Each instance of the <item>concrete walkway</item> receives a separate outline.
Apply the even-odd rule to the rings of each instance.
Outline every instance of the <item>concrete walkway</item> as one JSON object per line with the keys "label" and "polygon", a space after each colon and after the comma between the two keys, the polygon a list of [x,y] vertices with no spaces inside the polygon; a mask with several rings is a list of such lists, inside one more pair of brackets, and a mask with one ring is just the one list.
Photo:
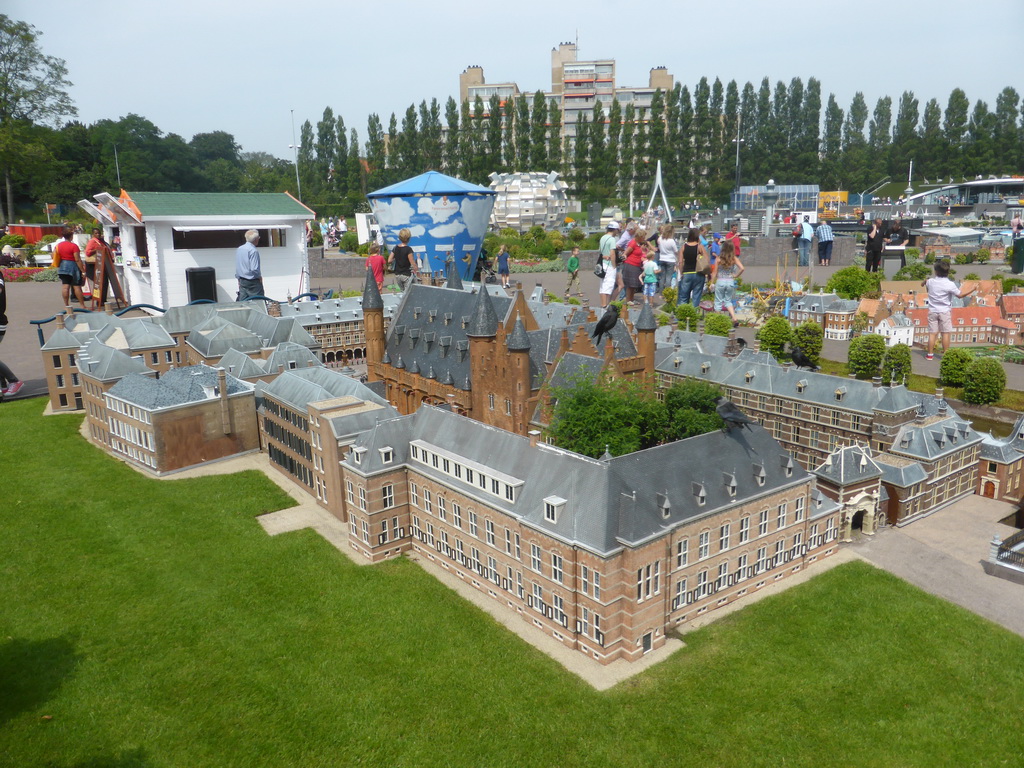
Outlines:
{"label": "concrete walkway", "polygon": [[902,528],[886,528],[873,537],[864,537],[848,547],[848,551],[928,592],[958,605],[994,622],[1019,635],[1024,637],[1024,586],[985,574],[981,564],[988,556],[990,542],[994,534],[1004,538],[1017,530],[997,522],[1014,511],[1012,505],[978,496],[972,496]]}

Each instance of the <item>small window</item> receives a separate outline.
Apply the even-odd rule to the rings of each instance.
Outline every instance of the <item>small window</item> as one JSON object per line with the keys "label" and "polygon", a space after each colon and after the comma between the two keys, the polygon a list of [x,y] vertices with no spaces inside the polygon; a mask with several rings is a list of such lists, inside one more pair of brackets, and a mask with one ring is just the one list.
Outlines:
{"label": "small window", "polygon": [[381,460],[383,464],[388,464],[392,463],[394,458],[393,449],[389,447],[380,449]]}
{"label": "small window", "polygon": [[565,499],[555,496],[551,496],[544,499],[544,515],[545,521],[552,523],[557,523],[560,514],[566,503]]}

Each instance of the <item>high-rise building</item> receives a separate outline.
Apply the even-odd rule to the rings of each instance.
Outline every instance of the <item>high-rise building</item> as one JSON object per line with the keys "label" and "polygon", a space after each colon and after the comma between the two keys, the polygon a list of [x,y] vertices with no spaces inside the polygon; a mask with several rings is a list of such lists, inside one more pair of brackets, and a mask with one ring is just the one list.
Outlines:
{"label": "high-rise building", "polygon": [[[579,61],[577,43],[563,42],[551,50],[551,87],[543,93],[548,102],[555,102],[562,113],[562,138],[571,140],[575,135],[581,116],[590,114],[599,101],[605,112],[605,122],[613,99],[617,98],[623,108],[631,104],[635,111],[637,121],[647,119],[653,96],[656,90],[669,91],[674,87],[674,78],[664,66],[651,68],[647,86],[617,86],[616,81],[616,63],[614,59]],[[478,95],[486,103],[496,94],[503,105],[512,96],[534,99],[534,92],[521,92],[516,82],[493,84],[486,83],[482,66],[475,65],[466,68],[460,76],[460,100],[473,103]]]}

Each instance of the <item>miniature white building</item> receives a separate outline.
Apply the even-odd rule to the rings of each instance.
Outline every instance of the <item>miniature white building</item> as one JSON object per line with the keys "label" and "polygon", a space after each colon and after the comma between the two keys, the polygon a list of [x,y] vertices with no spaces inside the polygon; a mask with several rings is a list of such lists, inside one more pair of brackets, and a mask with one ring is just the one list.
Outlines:
{"label": "miniature white building", "polygon": [[236,299],[235,252],[244,242],[244,231],[254,228],[260,232],[259,248],[265,295],[282,301],[308,291],[308,267],[305,222],[315,217],[314,212],[287,193],[208,193],[122,192],[119,198],[105,192],[94,195],[95,202],[81,199],[78,204],[103,224],[109,242],[115,232],[120,236],[121,262],[118,273],[130,304],[152,304],[162,308],[187,304],[190,298],[186,270],[205,267],[214,269],[210,287],[217,295],[206,297],[222,302]]}
{"label": "miniature white building", "polygon": [[490,173],[490,187],[497,193],[491,217],[491,223],[499,229],[509,228],[524,232],[535,226],[552,229],[562,225],[568,209],[567,184],[558,178],[557,172],[519,172],[506,174]]}
{"label": "miniature white building", "polygon": [[904,313],[896,312],[890,316],[879,321],[876,328],[876,333],[884,338],[887,346],[891,347],[897,344],[904,344],[908,346],[913,346],[914,338],[914,326]]}

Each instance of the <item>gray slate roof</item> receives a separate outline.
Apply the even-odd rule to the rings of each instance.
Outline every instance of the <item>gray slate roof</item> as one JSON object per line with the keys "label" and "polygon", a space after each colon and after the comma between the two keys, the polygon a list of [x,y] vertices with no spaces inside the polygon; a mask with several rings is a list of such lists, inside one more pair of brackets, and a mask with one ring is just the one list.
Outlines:
{"label": "gray slate roof", "polygon": [[239,350],[230,349],[218,360],[218,365],[239,379],[254,379],[267,374],[262,360],[255,360]]}
{"label": "gray slate roof", "polygon": [[[281,317],[293,317],[305,328],[311,328],[323,323],[350,322],[363,319],[362,297],[350,297],[346,298],[322,300],[304,300],[280,305]],[[400,296],[392,293],[382,295],[384,317],[390,320],[399,304]]]}
{"label": "gray slate roof", "polygon": [[308,414],[308,404],[332,399],[344,396],[351,396],[389,408],[393,413],[397,413],[387,401],[359,382],[333,370],[321,366],[292,370],[286,370],[273,381],[268,383],[257,383],[256,388],[257,399],[261,401],[267,395],[286,403],[297,411]]}
{"label": "gray slate roof", "polygon": [[97,332],[97,338],[107,345],[119,348],[125,348],[135,351],[174,346],[174,340],[164,328],[154,324],[151,320],[142,318],[134,318],[115,323],[108,323]]}
{"label": "gray slate roof", "polygon": [[109,346],[94,338],[88,341],[78,352],[78,367],[81,372],[101,381],[109,381],[118,379],[130,373],[138,373],[146,375],[155,376],[155,371],[150,370],[143,361],[124,352]]}
{"label": "gray slate roof", "polygon": [[270,355],[263,363],[264,370],[268,373],[274,373],[280,370],[290,370],[323,365],[318,357],[305,346],[288,340],[277,345]]}
{"label": "gray slate roof", "polygon": [[1022,453],[1014,448],[1011,444],[1008,438],[997,438],[989,433],[979,433],[983,441],[980,446],[979,457],[984,460],[1002,463],[1011,463],[1020,459]]}
{"label": "gray slate roof", "polygon": [[217,315],[210,315],[190,332],[186,342],[207,358],[220,357],[232,348],[247,353],[258,353],[263,347],[263,341],[257,334]]}
{"label": "gray slate roof", "polygon": [[883,482],[888,483],[897,487],[906,488],[918,483],[926,482],[928,478],[926,471],[918,462],[914,461],[901,460],[897,457],[882,453],[875,456],[877,466],[881,469]]}
{"label": "gray slate roof", "polygon": [[75,332],[70,331],[66,328],[56,328],[40,349],[50,351],[76,349],[84,345],[87,341],[95,336],[95,331],[90,330],[86,330]]}
{"label": "gray slate roof", "polygon": [[890,450],[893,454],[921,460],[933,461],[947,454],[961,449],[966,445],[981,442],[981,436],[974,431],[970,424],[955,414],[947,418],[923,424],[913,423],[903,425],[899,429]]}
{"label": "gray slate roof", "polygon": [[[358,466],[351,452],[343,463],[360,473],[371,474],[405,463],[424,475],[433,476],[473,497],[479,489],[409,457],[409,444],[417,439],[456,458],[476,462],[520,481],[515,502],[488,495],[487,503],[556,538],[606,556],[627,545],[637,545],[672,528],[751,498],[808,481],[808,473],[761,427],[726,434],[718,431],[602,462],[545,445],[531,447],[528,439],[434,407],[422,406],[415,414],[381,422],[358,438],[353,448],[365,448]],[[544,519],[544,500],[552,495],[566,499],[565,506],[554,523]],[[379,449],[387,446],[395,452],[393,464],[382,465]],[[764,483],[759,485],[756,476],[763,470]],[[704,505],[698,504],[698,493],[703,491]],[[730,484],[736,488],[734,497],[729,495]]]}
{"label": "gray slate roof", "polygon": [[[171,369],[158,379],[131,372],[110,388],[111,395],[149,410],[178,406],[212,399],[217,396],[214,391],[218,384],[218,370],[201,364],[181,368]],[[252,391],[252,386],[228,374],[226,380],[228,396]]]}
{"label": "gray slate roof", "polygon": [[882,471],[872,459],[868,450],[860,446],[848,446],[829,455],[824,462],[811,472],[816,475],[826,479],[837,485],[843,486],[876,478],[882,476]]}

